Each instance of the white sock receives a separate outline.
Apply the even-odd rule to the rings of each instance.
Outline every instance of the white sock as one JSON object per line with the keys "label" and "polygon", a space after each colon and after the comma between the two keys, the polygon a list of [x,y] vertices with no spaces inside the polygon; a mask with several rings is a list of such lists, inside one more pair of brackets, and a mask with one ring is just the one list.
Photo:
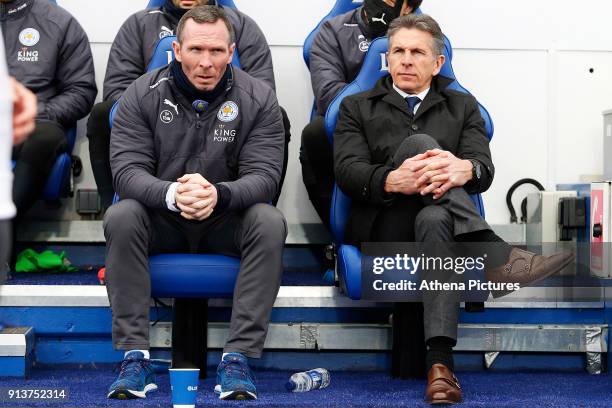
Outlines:
{"label": "white sock", "polygon": [[222,356],[222,361],[226,355],[230,353],[223,353]]}
{"label": "white sock", "polygon": [[125,352],[124,357],[125,358],[127,357],[128,353],[136,351],[140,352],[144,354],[144,358],[146,359],[150,359],[150,355],[149,350],[130,350]]}

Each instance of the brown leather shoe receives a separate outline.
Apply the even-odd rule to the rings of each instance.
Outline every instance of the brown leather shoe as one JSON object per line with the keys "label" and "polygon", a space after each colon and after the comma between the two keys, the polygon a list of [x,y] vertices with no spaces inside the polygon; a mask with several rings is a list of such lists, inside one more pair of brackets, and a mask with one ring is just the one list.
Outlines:
{"label": "brown leather shoe", "polygon": [[452,404],[462,402],[462,393],[460,385],[457,379],[451,370],[444,365],[439,363],[433,365],[429,371],[428,376],[428,381],[425,399],[429,404]]}
{"label": "brown leather shoe", "polygon": [[[486,279],[494,283],[519,283],[521,287],[532,285],[560,271],[574,261],[575,257],[573,253],[569,252],[563,252],[549,256],[538,255],[518,248],[513,248],[506,264],[486,272]],[[505,289],[503,290],[492,291],[494,298],[503,296],[513,291]]]}

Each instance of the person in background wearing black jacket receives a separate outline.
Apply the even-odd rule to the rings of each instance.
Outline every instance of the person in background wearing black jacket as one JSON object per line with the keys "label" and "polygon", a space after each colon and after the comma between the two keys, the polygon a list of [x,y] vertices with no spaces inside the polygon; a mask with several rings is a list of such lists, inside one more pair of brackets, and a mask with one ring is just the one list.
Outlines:
{"label": "person in background wearing black jacket", "polygon": [[[573,260],[573,253],[562,253],[546,257],[511,247],[495,234],[478,212],[468,194],[481,193],[488,189],[493,179],[494,170],[483,121],[475,98],[470,95],[445,88],[453,81],[438,74],[444,63],[444,39],[439,26],[431,17],[424,15],[404,15],[390,24],[388,60],[390,75],[380,79],[373,89],[347,97],[342,101],[334,139],[335,172],[338,185],[353,201],[345,233],[348,241],[357,245],[363,242],[421,242],[433,245],[448,242],[494,243],[505,265],[485,265],[485,276],[491,281],[527,285],[558,272]],[[462,390],[454,374],[452,348],[456,345],[459,305],[457,293],[451,290],[442,292],[424,291],[423,298],[425,339],[427,344],[426,363],[428,374],[426,401],[437,404],[461,402]]]}
{"label": "person in background wearing black jacket", "polygon": [[336,95],[347,85],[353,81],[358,74],[371,41],[386,34],[389,23],[398,16],[411,13],[421,5],[422,0],[364,0],[363,6],[331,19],[323,23],[313,42],[310,53],[310,73],[317,114],[302,132],[300,155],[303,179],[309,198],[322,221],[330,229],[329,216],[334,179],[332,150],[324,128],[323,120],[329,105]]}
{"label": "person in background wearing black jacket", "polygon": [[[101,205],[104,210],[110,206],[114,195],[109,158],[110,133],[109,114],[112,107],[131,83],[145,73],[158,41],[167,36],[173,35],[180,19],[189,9],[202,4],[217,5],[217,0],[167,0],[160,8],[142,10],[129,17],[123,24],[113,42],[110,53],[104,82],[103,101],[95,105],[91,113],[87,127],[91,164],[101,200]],[[275,83],[271,53],[265,36],[256,23],[248,16],[236,9],[226,8],[225,11],[234,28],[236,35],[236,49],[238,53],[242,70],[263,81],[274,90]],[[290,137],[290,125],[286,112],[282,109],[286,144],[281,186],[283,182],[288,160],[288,145]],[[281,188],[273,199],[274,205],[279,199]]]}
{"label": "person in background wearing black jacket", "polygon": [[79,23],[68,12],[47,0],[0,0],[0,15],[9,74],[35,94],[38,100],[38,114],[36,120],[36,128],[27,140],[13,149],[13,159],[17,161],[14,170],[13,199],[17,208],[17,222],[41,195],[57,155],[67,149],[66,130],[72,127],[91,110],[97,91],[95,82],[93,61],[88,38]]}
{"label": "person in background wearing black jacket", "polygon": [[151,293],[148,254],[164,252],[220,253],[240,257],[240,269],[235,287],[229,334],[217,373],[217,391],[221,399],[252,399],[258,396],[248,365],[248,358],[259,358],[262,352],[271,312],[281,282],[283,249],[287,230],[285,219],[279,210],[268,204],[277,193],[282,170],[284,143],[282,115],[272,88],[230,64],[235,47],[232,24],[222,8],[207,5],[194,8],[183,16],[177,26],[177,42],[172,42],[176,58],[170,65],[144,75],[131,84],[123,94],[113,124],[110,151],[114,185],[121,200],[105,211],[104,230],[107,244],[106,263],[107,288],[112,311],[112,334],[114,347],[126,351],[119,376],[109,389],[108,398],[141,398],[157,387],[149,359],[149,307]]}

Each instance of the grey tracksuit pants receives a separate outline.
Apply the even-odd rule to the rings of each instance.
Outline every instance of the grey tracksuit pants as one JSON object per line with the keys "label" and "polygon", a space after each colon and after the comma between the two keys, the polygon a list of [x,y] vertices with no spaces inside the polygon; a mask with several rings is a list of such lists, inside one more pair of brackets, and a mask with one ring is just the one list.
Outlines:
{"label": "grey tracksuit pants", "polygon": [[260,358],[268,328],[270,314],[280,286],[282,271],[282,254],[287,231],[285,219],[279,210],[267,204],[256,204],[240,213],[228,211],[200,222],[189,221],[170,211],[148,209],[136,200],[125,199],[110,207],[104,217],[104,231],[106,239],[106,273],[107,289],[112,311],[112,335],[115,348],[125,350],[149,348],[149,311],[151,288],[147,257],[151,254],[179,252],[204,253],[218,253],[241,258],[240,269],[234,292],[229,336],[223,352],[241,352],[249,357]]}

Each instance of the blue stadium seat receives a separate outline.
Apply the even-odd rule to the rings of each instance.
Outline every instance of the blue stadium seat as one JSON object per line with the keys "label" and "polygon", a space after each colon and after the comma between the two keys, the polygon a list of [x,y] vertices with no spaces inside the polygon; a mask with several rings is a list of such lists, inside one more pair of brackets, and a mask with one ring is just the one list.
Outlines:
{"label": "blue stadium seat", "polygon": [[[166,0],[150,0],[147,6],[147,8],[154,8],[161,7],[165,1]],[[235,4],[233,0],[217,0],[219,5],[226,7],[229,7],[236,8]]]}
{"label": "blue stadium seat", "polygon": [[[335,184],[332,200],[330,215],[331,228],[337,250],[337,270],[341,286],[347,295],[352,299],[361,299],[361,254],[359,248],[344,243],[344,233],[351,207],[351,199],[341,191],[339,187]],[[367,53],[361,70],[356,79],[341,91],[331,103],[325,117],[325,126],[330,142],[333,143],[333,135],[336,125],[341,101],[346,97],[372,88],[378,79],[389,74],[387,66],[382,64],[385,59],[385,54],[388,50],[388,39],[384,37],[373,41]],[[462,92],[469,93],[456,79],[452,66],[452,48],[449,41],[445,36],[445,51],[446,61],[439,74],[455,80],[447,87]],[[487,136],[491,139],[493,135],[493,123],[489,114],[483,106],[479,104],[481,114],[485,122]],[[480,213],[484,218],[484,206],[480,195],[471,196]]]}

